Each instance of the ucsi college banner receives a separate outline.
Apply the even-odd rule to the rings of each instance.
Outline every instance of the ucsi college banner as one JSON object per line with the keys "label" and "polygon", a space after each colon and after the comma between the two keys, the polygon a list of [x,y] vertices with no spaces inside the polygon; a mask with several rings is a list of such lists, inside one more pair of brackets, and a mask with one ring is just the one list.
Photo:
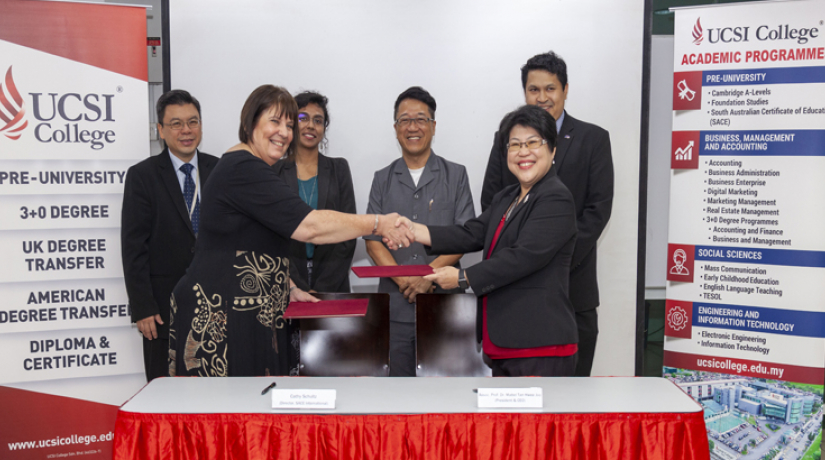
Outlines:
{"label": "ucsi college banner", "polygon": [[119,232],[123,184],[127,168],[148,155],[148,99],[145,40],[146,22],[145,8],[119,6],[11,0],[2,2],[0,18],[0,250],[3,254],[0,272],[0,413],[0,459],[77,457],[110,458],[115,414],[119,406],[144,383],[140,337],[130,325],[130,313],[122,275]]}
{"label": "ucsi college banner", "polygon": [[664,374],[703,405],[712,454],[719,459],[807,459],[820,450],[825,352],[825,99],[825,1],[788,1],[680,9],[676,12],[670,207]]}

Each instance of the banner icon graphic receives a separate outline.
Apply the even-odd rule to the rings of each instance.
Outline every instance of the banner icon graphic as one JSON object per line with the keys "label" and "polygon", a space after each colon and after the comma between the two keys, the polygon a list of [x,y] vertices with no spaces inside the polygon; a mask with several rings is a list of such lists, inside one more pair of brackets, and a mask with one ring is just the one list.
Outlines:
{"label": "banner icon graphic", "polygon": [[694,269],[695,249],[693,245],[668,244],[668,254],[667,275],[666,279],[669,281],[684,282],[692,283],[694,278]]}
{"label": "banner icon graphic", "polygon": [[673,79],[673,110],[700,110],[702,99],[701,95],[702,83],[702,71],[697,72],[675,72]]}
{"label": "banner icon graphic", "polygon": [[700,131],[673,131],[672,135],[671,158],[671,169],[698,169],[699,165],[700,145]]}
{"label": "banner icon graphic", "polygon": [[665,335],[671,337],[692,339],[692,318],[693,306],[692,302],[686,302],[667,299],[666,301],[665,314]]}

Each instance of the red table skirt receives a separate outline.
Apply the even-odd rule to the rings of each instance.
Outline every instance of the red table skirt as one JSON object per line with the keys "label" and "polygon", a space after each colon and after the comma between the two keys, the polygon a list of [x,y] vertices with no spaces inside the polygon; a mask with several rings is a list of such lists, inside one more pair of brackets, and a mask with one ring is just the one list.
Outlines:
{"label": "red table skirt", "polygon": [[114,446],[114,459],[311,459],[361,460],[452,459],[480,460],[495,459],[611,459],[704,460],[709,458],[707,435],[701,411],[691,414],[429,414],[407,415],[211,414],[140,414],[120,411],[117,417]]}

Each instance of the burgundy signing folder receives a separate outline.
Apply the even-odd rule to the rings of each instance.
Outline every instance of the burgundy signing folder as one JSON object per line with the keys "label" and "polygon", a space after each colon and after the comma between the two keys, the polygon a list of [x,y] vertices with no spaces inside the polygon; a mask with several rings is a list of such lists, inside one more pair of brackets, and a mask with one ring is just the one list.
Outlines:
{"label": "burgundy signing folder", "polygon": [[368,307],[369,299],[365,298],[361,299],[328,300],[315,303],[309,302],[290,302],[283,316],[286,319],[315,318],[336,317],[365,316]]}
{"label": "burgundy signing folder", "polygon": [[408,276],[423,276],[435,273],[430,265],[402,265],[400,266],[366,266],[352,267],[353,272],[360,278],[373,277],[385,277]]}

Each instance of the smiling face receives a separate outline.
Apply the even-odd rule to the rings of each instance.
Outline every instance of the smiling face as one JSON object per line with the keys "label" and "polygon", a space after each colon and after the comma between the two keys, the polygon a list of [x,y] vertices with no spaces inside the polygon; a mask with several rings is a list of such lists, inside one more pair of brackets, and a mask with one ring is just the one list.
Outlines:
{"label": "smiling face", "polygon": [[[185,162],[189,162],[194,155],[202,137],[201,127],[199,123],[189,123],[200,119],[197,108],[192,104],[179,105],[173,104],[169,104],[165,109],[162,123],[158,123],[158,129],[160,137],[164,140],[171,153],[180,159]],[[177,130],[172,129],[172,124],[176,122],[182,122],[181,128]],[[193,124],[193,128],[189,128],[189,124]]]}
{"label": "smiling face", "polygon": [[[507,150],[508,169],[513,173],[520,183],[523,195],[527,193],[533,185],[546,175],[552,166],[555,150],[550,150],[547,144],[542,144],[538,148],[532,149],[523,144],[517,151]],[[526,143],[532,139],[539,140],[543,139],[535,129],[517,124],[510,130],[509,143]]]}
{"label": "smiling face", "polygon": [[323,109],[315,103],[311,103],[306,106],[298,110],[298,142],[301,147],[311,150],[316,150],[324,137],[325,131],[325,121]]}
{"label": "smiling face", "polygon": [[544,109],[553,116],[557,121],[563,112],[569,86],[562,87],[561,83],[556,75],[544,70],[532,70],[528,72],[525,88],[525,102],[529,105],[536,105]]}
{"label": "smiling face", "polygon": [[293,137],[293,120],[281,113],[280,107],[273,106],[262,113],[252,133],[251,140],[248,145],[251,149],[253,154],[264,160],[267,164],[272,165],[285,154],[288,147]]}
{"label": "smiling face", "polygon": [[405,99],[399,105],[396,115],[396,120],[410,119],[411,121],[407,126],[395,125],[396,135],[402,150],[404,156],[417,157],[430,154],[431,143],[435,132],[436,121],[428,121],[422,124],[417,123],[415,119],[427,119],[432,118],[428,106],[424,102],[414,99]]}

